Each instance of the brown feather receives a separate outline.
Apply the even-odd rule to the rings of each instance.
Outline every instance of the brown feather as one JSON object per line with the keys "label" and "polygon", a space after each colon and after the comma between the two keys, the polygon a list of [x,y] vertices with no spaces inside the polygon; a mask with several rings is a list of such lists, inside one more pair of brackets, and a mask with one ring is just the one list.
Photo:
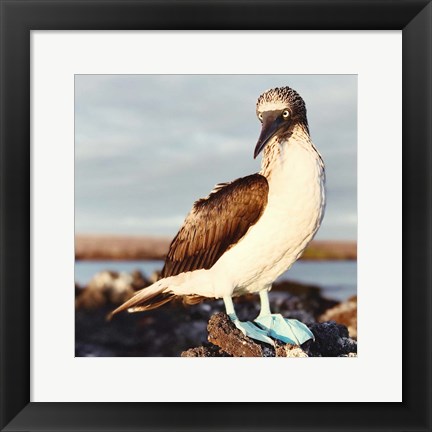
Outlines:
{"label": "brown feather", "polygon": [[265,177],[259,174],[254,174],[216,187],[208,197],[196,201],[192,209],[181,228],[171,243],[170,247],[161,276],[163,278],[198,269],[210,269],[224,253],[244,236],[250,227],[256,223],[262,214],[267,204],[268,192],[268,183]]}

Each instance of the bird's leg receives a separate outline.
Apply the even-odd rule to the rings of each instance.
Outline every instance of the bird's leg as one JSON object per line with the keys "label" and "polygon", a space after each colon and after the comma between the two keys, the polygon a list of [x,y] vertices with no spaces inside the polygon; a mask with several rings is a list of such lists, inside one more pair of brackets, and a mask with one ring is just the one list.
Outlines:
{"label": "bird's leg", "polygon": [[267,288],[259,292],[261,307],[260,314],[259,312],[258,318],[264,316],[272,315],[271,314],[270,305],[269,301],[268,290]]}
{"label": "bird's leg", "polygon": [[226,312],[231,320],[239,330],[241,330],[244,335],[256,340],[267,343],[274,346],[274,341],[268,336],[266,331],[261,329],[251,322],[241,322],[236,315],[233,303],[231,296],[224,296],[223,299],[225,304]]}
{"label": "bird's leg", "polygon": [[261,303],[261,309],[260,313],[254,322],[264,330],[270,336],[281,341],[295,345],[300,345],[310,339],[314,339],[314,335],[306,325],[295,319],[284,319],[281,314],[271,314],[268,293],[268,289],[265,289],[259,292]]}

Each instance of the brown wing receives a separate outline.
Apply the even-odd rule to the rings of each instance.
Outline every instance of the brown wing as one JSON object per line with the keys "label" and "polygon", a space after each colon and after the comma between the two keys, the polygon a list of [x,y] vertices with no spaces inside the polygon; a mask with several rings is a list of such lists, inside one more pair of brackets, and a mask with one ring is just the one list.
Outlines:
{"label": "brown wing", "polygon": [[234,181],[224,185],[218,185],[207,198],[196,201],[191,211],[186,218],[182,227],[171,243],[162,272],[162,277],[174,276],[180,273],[200,269],[210,269],[227,249],[236,243],[245,235],[249,228],[257,222],[264,210],[267,203],[269,186],[266,178],[258,173]]}

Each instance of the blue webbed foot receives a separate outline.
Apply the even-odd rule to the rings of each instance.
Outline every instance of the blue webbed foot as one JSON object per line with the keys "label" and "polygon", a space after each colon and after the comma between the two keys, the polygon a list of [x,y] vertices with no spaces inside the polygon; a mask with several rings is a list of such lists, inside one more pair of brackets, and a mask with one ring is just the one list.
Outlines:
{"label": "blue webbed foot", "polygon": [[230,317],[232,321],[241,332],[246,336],[259,341],[269,344],[273,346],[275,342],[268,336],[266,331],[261,329],[256,325],[251,322],[243,322],[234,317],[234,319]]}
{"label": "blue webbed foot", "polygon": [[253,321],[263,329],[268,336],[279,340],[285,343],[289,343],[295,345],[300,345],[310,339],[315,339],[313,334],[306,325],[295,319],[284,319],[281,314],[269,314],[267,315],[259,316]]}

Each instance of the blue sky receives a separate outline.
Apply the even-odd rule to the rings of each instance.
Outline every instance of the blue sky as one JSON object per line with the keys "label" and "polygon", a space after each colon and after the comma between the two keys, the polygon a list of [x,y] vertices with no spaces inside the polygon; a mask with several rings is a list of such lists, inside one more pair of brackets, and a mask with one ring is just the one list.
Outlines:
{"label": "blue sky", "polygon": [[261,128],[255,114],[255,101],[262,92],[272,87],[288,85],[298,91],[306,102],[312,140],[321,153],[326,165],[328,201],[325,218],[316,238],[323,239],[355,240],[357,231],[357,76],[353,75],[75,75],[75,225],[77,233],[157,235],[174,236],[195,200],[208,194],[216,183],[228,181],[260,170],[260,156],[254,161],[253,152]]}

